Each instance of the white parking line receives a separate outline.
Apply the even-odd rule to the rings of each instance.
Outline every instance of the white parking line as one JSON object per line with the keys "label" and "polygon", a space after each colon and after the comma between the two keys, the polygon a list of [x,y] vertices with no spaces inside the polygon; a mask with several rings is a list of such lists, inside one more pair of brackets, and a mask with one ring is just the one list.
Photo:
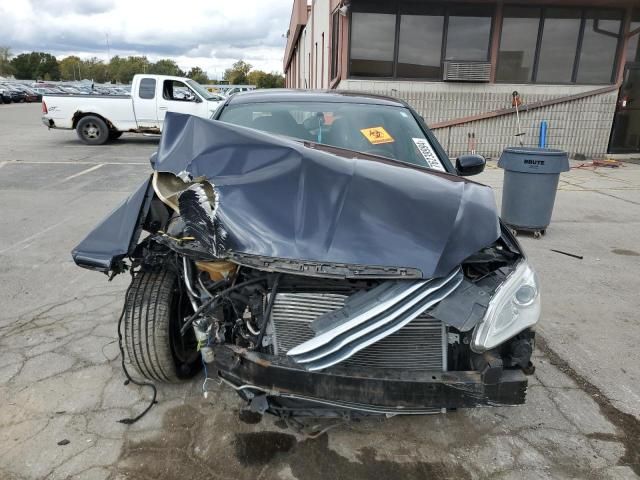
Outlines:
{"label": "white parking line", "polygon": [[60,181],[59,184],[86,174],[99,169],[100,168],[104,166],[104,164],[98,164],[94,166],[77,173],[69,176]]}
{"label": "white parking line", "polygon": [[57,227],[68,221],[68,219],[65,219],[55,224],[40,231],[35,234],[25,238],[15,244],[1,250],[0,249],[0,254],[1,254],[10,250],[21,250],[28,247],[32,244],[34,240]]}
{"label": "white parking line", "polygon": [[150,166],[149,162],[101,162],[79,161],[27,161],[7,160],[9,161],[0,162],[0,166],[5,165],[11,164],[18,165],[22,164],[35,165],[41,164],[46,165],[114,165],[137,165]]}

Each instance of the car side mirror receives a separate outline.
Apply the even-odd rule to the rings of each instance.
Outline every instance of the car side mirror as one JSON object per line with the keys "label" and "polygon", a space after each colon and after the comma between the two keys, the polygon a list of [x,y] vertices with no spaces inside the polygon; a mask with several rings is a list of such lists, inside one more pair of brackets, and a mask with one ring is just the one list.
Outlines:
{"label": "car side mirror", "polygon": [[481,173],[484,169],[486,164],[486,160],[483,156],[475,154],[470,154],[466,155],[462,155],[456,159],[456,169],[457,173],[461,176],[470,176],[475,175]]}

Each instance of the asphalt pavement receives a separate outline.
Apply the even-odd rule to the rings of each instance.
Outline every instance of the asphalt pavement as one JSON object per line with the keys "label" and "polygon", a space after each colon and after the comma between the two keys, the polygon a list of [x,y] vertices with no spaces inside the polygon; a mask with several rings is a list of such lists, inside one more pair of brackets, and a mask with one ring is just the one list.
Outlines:
{"label": "asphalt pavement", "polygon": [[[128,426],[116,421],[144,410],[150,398],[149,389],[124,384],[118,354],[116,327],[128,279],[125,274],[109,282],[106,276],[75,267],[69,251],[102,218],[120,202],[150,173],[148,158],[157,146],[157,138],[127,135],[105,146],[92,147],[81,144],[73,131],[49,131],[40,123],[40,105],[0,105],[0,479],[283,479],[477,479],[628,479],[640,476],[640,298],[637,291],[640,283],[640,165],[628,163],[618,169],[589,167],[588,162],[572,162],[573,169],[562,176],[552,223],[544,238],[520,237],[542,283],[543,313],[526,406],[462,410],[444,415],[374,419],[340,424],[321,422],[299,432],[269,417],[254,426],[240,421],[237,413],[242,404],[229,387],[199,378],[182,385],[159,385],[158,404],[138,423]],[[502,174],[493,161],[477,180],[493,186],[499,202]],[[327,426],[332,428],[315,439],[304,434]],[[555,249],[583,257],[578,258],[551,251]]]}

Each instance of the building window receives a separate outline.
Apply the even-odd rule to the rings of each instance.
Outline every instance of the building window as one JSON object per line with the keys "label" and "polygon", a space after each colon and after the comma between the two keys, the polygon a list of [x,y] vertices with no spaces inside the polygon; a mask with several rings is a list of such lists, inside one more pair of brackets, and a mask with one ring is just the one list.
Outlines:
{"label": "building window", "polygon": [[541,13],[541,9],[537,8],[517,7],[505,7],[501,35],[496,76],[496,81],[511,82],[532,82],[535,56]]}
{"label": "building window", "polygon": [[489,46],[490,40],[493,8],[481,6],[454,6],[449,9],[445,60],[476,61],[487,61],[489,57]]}
{"label": "building window", "polygon": [[340,15],[338,11],[335,11],[332,16],[331,41],[331,70],[330,75],[332,79],[336,78],[338,74],[339,50],[339,27]]}
{"label": "building window", "polygon": [[548,8],[545,13],[542,40],[536,80],[543,83],[571,83],[581,25],[581,13],[579,9],[559,8]]}
{"label": "building window", "polygon": [[[489,61],[494,7],[479,5],[442,5],[413,2],[397,3],[371,1],[367,3],[354,4],[351,15],[349,76],[359,77],[414,78],[434,80],[442,78],[442,64],[444,60],[467,61]],[[497,82],[581,84],[609,83],[613,81],[616,58],[621,39],[623,12],[619,9],[601,9],[511,6],[507,5],[504,10],[496,72]],[[630,40],[626,54],[628,59],[640,61],[639,34]],[[632,25],[640,26],[640,20],[636,11]]]}
{"label": "building window", "polygon": [[397,72],[397,77],[408,78],[442,79],[441,57],[444,22],[444,9],[432,8],[429,15],[422,15],[402,14],[400,20],[400,27]]}
{"label": "building window", "polygon": [[572,83],[594,84],[613,82],[615,63],[619,44],[621,40],[622,10],[563,8],[543,8],[507,6],[504,10],[504,14],[496,75],[496,80],[500,82]]}
{"label": "building window", "polygon": [[446,6],[414,2],[398,3],[372,1],[367,4],[354,4],[351,16],[350,41],[350,76],[416,78],[438,80],[442,78],[442,59],[468,61],[487,61],[489,57],[489,48],[494,7],[476,6]]}
{"label": "building window", "polygon": [[[640,62],[640,33],[635,33],[628,41],[626,53],[626,62]],[[640,27],[640,9],[634,9],[632,19],[630,25],[630,32],[632,32]]]}
{"label": "building window", "polygon": [[619,39],[621,34],[622,20],[622,15],[620,11],[612,10],[588,10],[586,13],[576,81],[580,83],[608,83],[613,81],[613,71]]}
{"label": "building window", "polygon": [[351,46],[350,71],[352,75],[371,77],[390,77],[393,73],[396,14],[353,12],[351,16]]}

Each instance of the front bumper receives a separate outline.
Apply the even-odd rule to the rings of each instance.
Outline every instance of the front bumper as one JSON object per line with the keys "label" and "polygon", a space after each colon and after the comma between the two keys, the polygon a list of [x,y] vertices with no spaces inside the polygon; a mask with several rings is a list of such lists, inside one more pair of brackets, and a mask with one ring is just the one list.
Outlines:
{"label": "front bumper", "polygon": [[521,370],[493,370],[488,374],[472,371],[430,372],[413,372],[385,369],[365,370],[335,367],[323,371],[309,372],[283,358],[266,355],[227,345],[215,346],[215,363],[219,376],[238,388],[263,393],[270,397],[291,398],[349,409],[383,413],[424,413],[444,408],[448,409],[487,406],[519,405],[525,402],[528,381]]}

